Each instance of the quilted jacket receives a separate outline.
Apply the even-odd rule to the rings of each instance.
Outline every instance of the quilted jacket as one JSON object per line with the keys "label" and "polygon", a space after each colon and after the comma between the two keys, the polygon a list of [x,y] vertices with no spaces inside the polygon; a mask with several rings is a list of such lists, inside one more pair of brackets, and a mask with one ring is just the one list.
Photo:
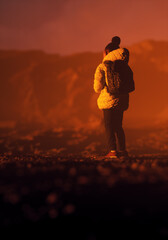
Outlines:
{"label": "quilted jacket", "polygon": [[107,82],[106,73],[107,69],[106,68],[106,64],[104,64],[105,61],[109,61],[122,60],[127,62],[128,64],[128,56],[127,54],[128,50],[123,48],[119,48],[110,52],[103,58],[103,62],[100,64],[98,66],[95,72],[94,79],[94,87],[93,85],[94,90],[96,93],[100,93],[98,98],[97,100],[97,104],[99,109],[107,109],[111,108],[120,109],[124,111],[128,109],[129,103],[129,93],[117,95],[112,95],[107,91],[107,87],[108,83]]}

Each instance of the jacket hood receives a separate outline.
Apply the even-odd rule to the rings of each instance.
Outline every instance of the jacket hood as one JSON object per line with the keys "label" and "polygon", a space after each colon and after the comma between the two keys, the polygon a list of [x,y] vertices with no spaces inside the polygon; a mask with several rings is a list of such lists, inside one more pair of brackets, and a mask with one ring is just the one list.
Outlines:
{"label": "jacket hood", "polygon": [[110,52],[103,58],[103,62],[108,61],[123,60],[127,62],[128,64],[129,58],[129,51],[125,48],[119,48]]}

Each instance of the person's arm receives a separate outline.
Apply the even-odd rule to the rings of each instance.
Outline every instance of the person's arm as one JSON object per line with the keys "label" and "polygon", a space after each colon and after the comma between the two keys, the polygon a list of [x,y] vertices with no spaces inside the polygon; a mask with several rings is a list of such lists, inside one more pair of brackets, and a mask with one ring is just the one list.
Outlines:
{"label": "person's arm", "polygon": [[96,93],[100,93],[103,88],[104,88],[105,84],[105,73],[103,69],[102,68],[102,64],[100,64],[97,68],[94,75],[94,90]]}

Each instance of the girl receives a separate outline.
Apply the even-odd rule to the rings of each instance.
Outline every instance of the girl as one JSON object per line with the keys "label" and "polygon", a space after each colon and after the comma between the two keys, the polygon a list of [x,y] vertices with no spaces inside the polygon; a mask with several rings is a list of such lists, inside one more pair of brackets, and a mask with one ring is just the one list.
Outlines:
{"label": "girl", "polygon": [[[128,158],[128,153],[126,149],[125,134],[122,126],[123,116],[123,112],[128,109],[129,103],[129,94],[128,92],[121,94],[117,95],[113,95],[109,93],[108,88],[107,75],[107,71],[106,64],[104,64],[105,61],[109,61],[122,60],[128,63],[129,57],[129,53],[127,49],[119,47],[120,41],[119,37],[116,36],[112,38],[112,42],[106,46],[103,54],[104,56],[103,61],[97,68],[95,72],[94,79],[94,88],[95,92],[100,94],[97,100],[98,107],[103,111],[104,121],[108,146],[109,153],[104,157],[111,158],[119,158],[123,159]],[[134,90],[134,86],[133,88],[132,92]]]}

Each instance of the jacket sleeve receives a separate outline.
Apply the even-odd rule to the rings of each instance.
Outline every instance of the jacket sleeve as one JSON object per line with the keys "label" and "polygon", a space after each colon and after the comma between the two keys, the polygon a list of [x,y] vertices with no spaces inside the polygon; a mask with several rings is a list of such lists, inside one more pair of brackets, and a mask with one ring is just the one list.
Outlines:
{"label": "jacket sleeve", "polygon": [[97,68],[94,75],[94,87],[93,87],[95,92],[98,93],[100,93],[103,88],[104,88],[105,84],[105,73],[102,67],[102,64],[100,64]]}
{"label": "jacket sleeve", "polygon": [[135,90],[135,84],[134,80],[133,73],[132,69],[130,67],[130,75],[128,85],[128,92],[131,92]]}

